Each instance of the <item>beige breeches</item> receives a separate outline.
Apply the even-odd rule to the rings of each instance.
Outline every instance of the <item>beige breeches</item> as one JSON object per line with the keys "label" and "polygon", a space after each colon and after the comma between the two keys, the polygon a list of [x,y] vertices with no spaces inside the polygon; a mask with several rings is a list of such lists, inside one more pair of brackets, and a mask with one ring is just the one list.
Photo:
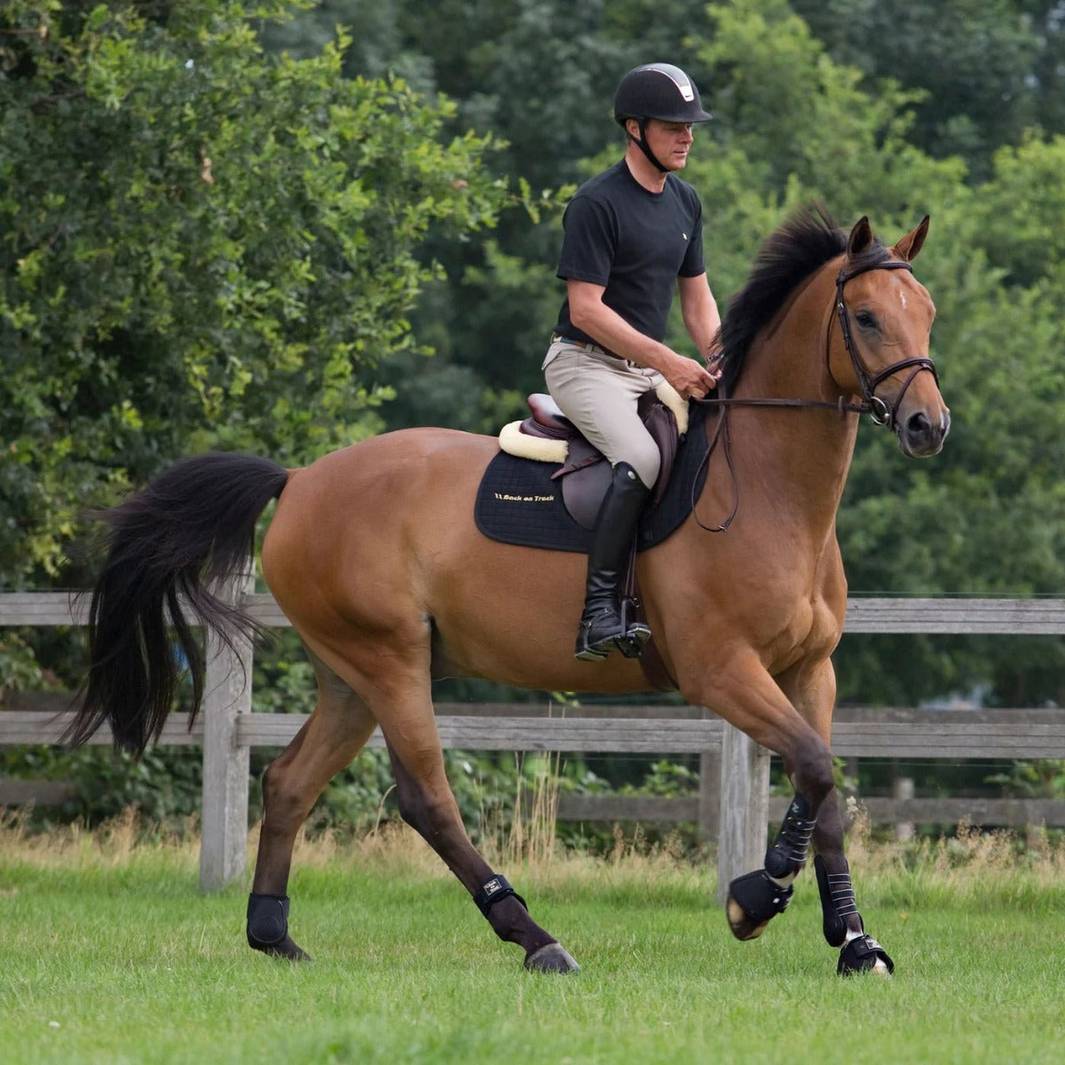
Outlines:
{"label": "beige breeches", "polygon": [[658,447],[640,420],[637,411],[637,402],[643,394],[656,388],[664,379],[660,373],[609,355],[596,345],[557,340],[550,345],[543,364],[548,390],[565,415],[576,425],[589,441],[605,455],[612,466],[623,460],[633,467],[646,487],[651,488],[658,476],[660,459]]}

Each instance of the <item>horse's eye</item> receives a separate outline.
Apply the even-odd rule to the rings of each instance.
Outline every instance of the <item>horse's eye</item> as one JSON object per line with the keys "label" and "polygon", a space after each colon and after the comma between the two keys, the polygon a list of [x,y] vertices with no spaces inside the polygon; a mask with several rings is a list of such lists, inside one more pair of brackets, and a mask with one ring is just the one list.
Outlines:
{"label": "horse's eye", "polygon": [[863,310],[857,312],[855,316],[856,320],[861,327],[868,329],[874,329],[878,328],[876,317],[872,313]]}

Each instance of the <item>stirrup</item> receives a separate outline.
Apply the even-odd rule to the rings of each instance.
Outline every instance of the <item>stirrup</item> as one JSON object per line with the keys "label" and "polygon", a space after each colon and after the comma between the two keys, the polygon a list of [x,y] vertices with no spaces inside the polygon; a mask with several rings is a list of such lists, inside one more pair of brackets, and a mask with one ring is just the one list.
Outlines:
{"label": "stirrup", "polygon": [[635,659],[641,656],[646,646],[650,642],[652,635],[651,629],[647,623],[634,617],[637,607],[636,601],[628,596],[621,600],[621,616],[624,635],[617,639],[617,647],[625,657]]}
{"label": "stirrup", "polygon": [[616,650],[628,659],[635,659],[641,656],[652,635],[651,628],[643,621],[622,622],[615,633],[600,638],[593,643],[589,642],[588,637],[593,621],[582,621],[575,653],[576,659],[584,661],[601,661],[608,657],[610,653]]}

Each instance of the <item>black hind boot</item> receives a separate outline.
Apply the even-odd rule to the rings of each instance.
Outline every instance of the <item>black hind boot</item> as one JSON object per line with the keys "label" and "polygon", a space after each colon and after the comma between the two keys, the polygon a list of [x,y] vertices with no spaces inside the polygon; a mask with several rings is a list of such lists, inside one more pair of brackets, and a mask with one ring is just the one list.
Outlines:
{"label": "black hind boot", "polygon": [[302,961],[311,960],[309,955],[292,940],[288,933],[289,897],[253,893],[249,896],[246,931],[248,943],[252,948],[273,956]]}
{"label": "black hind boot", "polygon": [[651,493],[628,463],[620,462],[613,468],[612,480],[599,510],[592,547],[589,553],[586,599],[575,650],[576,658],[586,661],[601,661],[613,650],[619,650],[627,657],[638,657],[651,635],[649,627],[640,621],[626,622],[621,605],[621,588],[640,517]]}

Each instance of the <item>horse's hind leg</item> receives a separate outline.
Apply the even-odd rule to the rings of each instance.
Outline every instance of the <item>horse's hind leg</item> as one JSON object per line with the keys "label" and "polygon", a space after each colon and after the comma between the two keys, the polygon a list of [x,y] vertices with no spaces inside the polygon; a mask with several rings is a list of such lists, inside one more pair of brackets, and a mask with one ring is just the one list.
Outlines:
{"label": "horse's hind leg", "polygon": [[318,797],[333,776],[351,762],[377,725],[365,702],[327,666],[312,654],[320,694],[315,710],[285,751],[267,768],[263,780],[264,811],[253,887],[248,906],[247,935],[250,946],[269,954],[296,960],[306,960],[308,956],[288,935],[288,899],[286,892],[295,837]]}
{"label": "horse's hind leg", "polygon": [[399,652],[392,646],[380,648],[377,656],[364,644],[357,659],[375,661],[374,677],[351,675],[351,683],[365,693],[372,712],[382,726],[396,779],[401,817],[426,840],[466,888],[499,938],[518,944],[525,952],[525,968],[538,971],[566,972],[578,970],[577,963],[551,935],[533,921],[525,904],[500,873],[494,872],[469,840],[447,777],[431,699],[428,650],[411,640]]}
{"label": "horse's hind leg", "polygon": [[419,700],[389,708],[389,727],[384,729],[396,781],[401,817],[431,845],[473,897],[500,940],[517,943],[525,952],[525,967],[537,971],[569,972],[578,969],[576,962],[554,938],[532,920],[524,903],[501,874],[494,872],[469,840],[446,775],[431,702]]}

